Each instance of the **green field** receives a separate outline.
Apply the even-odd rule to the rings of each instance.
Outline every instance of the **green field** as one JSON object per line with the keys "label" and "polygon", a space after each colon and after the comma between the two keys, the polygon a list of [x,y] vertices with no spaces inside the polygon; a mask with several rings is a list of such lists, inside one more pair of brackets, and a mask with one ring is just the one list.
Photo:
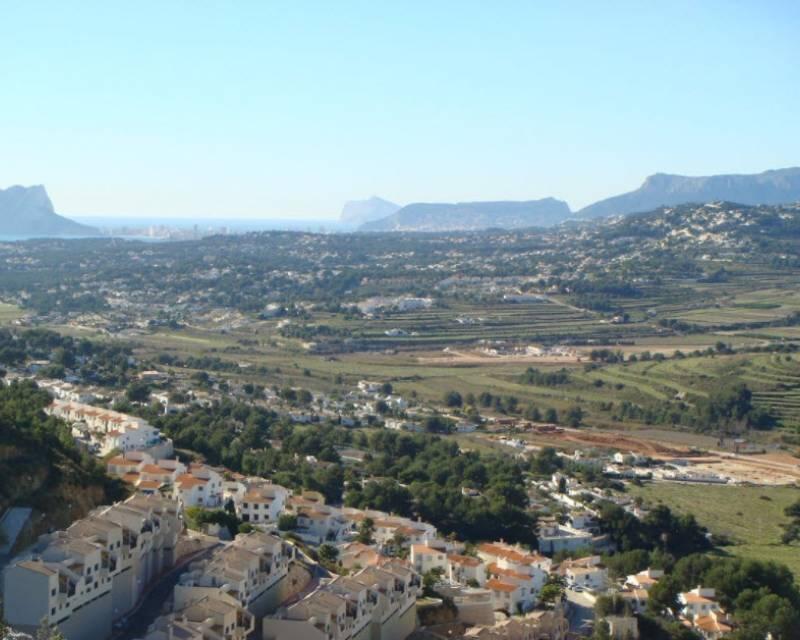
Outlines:
{"label": "green field", "polygon": [[723,550],[737,556],[762,560],[772,560],[787,564],[800,582],[800,547],[781,544],[780,540],[783,530],[781,526],[789,521],[784,512],[785,507],[800,499],[800,489],[788,487],[709,486],[656,483],[640,487],[629,486],[630,494],[642,496],[647,504],[664,504],[682,513],[692,513],[700,523],[716,535],[726,536],[732,543]]}
{"label": "green field", "polygon": [[24,311],[15,305],[6,303],[0,302],[0,325],[8,324],[21,317],[24,315]]}

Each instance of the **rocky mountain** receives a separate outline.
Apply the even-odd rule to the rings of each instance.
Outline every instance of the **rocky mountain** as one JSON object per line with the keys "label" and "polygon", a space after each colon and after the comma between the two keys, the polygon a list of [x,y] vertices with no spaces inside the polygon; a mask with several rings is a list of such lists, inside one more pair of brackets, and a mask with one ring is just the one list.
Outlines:
{"label": "rocky mountain", "polygon": [[541,200],[526,201],[471,202],[453,203],[418,203],[407,205],[388,217],[363,224],[359,229],[367,231],[420,231],[429,232],[463,230],[477,230],[489,228],[520,228],[540,226],[552,226],[565,220],[572,214],[566,202],[552,198],[539,199]]}
{"label": "rocky mountain", "polygon": [[344,204],[340,217],[341,222],[362,224],[390,216],[400,209],[400,205],[395,204],[376,196],[369,198],[370,199],[349,201]]}
{"label": "rocky mountain", "polygon": [[639,189],[599,201],[580,210],[576,215],[581,218],[595,218],[649,211],[664,206],[672,206],[690,203],[704,203],[718,201],[728,201],[746,205],[777,205],[800,201],[800,167],[766,171],[758,174],[739,174],[692,177],[659,173],[648,177]]}
{"label": "rocky mountain", "polygon": [[55,213],[52,203],[44,187],[39,185],[30,187],[14,186],[0,191],[0,236],[40,236],[44,237],[65,236],[82,236],[99,235],[98,229],[75,222]]}

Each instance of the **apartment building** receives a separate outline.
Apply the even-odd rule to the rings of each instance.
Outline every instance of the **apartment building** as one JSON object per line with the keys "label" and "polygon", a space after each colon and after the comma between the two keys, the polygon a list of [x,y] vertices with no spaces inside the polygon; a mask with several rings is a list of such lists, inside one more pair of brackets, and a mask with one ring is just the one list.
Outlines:
{"label": "apartment building", "polygon": [[356,541],[345,544],[339,547],[339,562],[345,569],[350,570],[372,566],[377,566],[386,558],[373,547]]}
{"label": "apartment building", "polygon": [[326,505],[322,499],[313,499],[305,494],[301,496],[294,496],[287,500],[285,506],[285,512],[297,516],[297,528],[294,533],[309,544],[321,544],[326,541],[335,542],[340,540],[348,530],[348,521],[344,518],[340,509]]}
{"label": "apartment building", "polygon": [[160,492],[171,496],[185,507],[196,506],[210,508],[222,507],[224,500],[225,484],[220,470],[203,464],[192,463],[187,466],[176,459],[158,459],[145,451],[129,450],[110,459],[107,463],[108,473],[122,479],[136,488],[140,493],[149,494]]}
{"label": "apartment building", "polygon": [[457,554],[449,554],[447,557],[447,566],[446,577],[452,583],[465,585],[471,582],[477,583],[479,585],[484,585],[487,579],[486,570],[486,564],[481,560],[475,557]]}
{"label": "apartment building", "polygon": [[86,404],[55,399],[44,411],[49,414],[65,420],[72,425],[72,436],[98,456],[104,456],[115,450],[125,453],[133,450],[147,451],[155,458],[171,457],[173,450],[172,441],[142,418],[96,407]]}
{"label": "apartment building", "polygon": [[519,547],[498,542],[494,543],[483,543],[477,547],[478,556],[486,565],[486,574],[488,578],[484,586],[492,591],[498,608],[513,613],[520,610],[528,610],[535,605],[538,595],[548,578],[552,564],[551,560],[543,556],[525,551]]}
{"label": "apartment building", "polygon": [[143,451],[133,450],[113,457],[107,461],[106,466],[107,472],[111,475],[120,478],[137,489],[140,493],[151,494],[165,487],[174,485],[176,479],[187,471],[187,466],[176,459],[156,459],[151,455]]}
{"label": "apartment building", "polygon": [[192,565],[189,571],[181,576],[174,590],[175,609],[180,609],[204,596],[224,593],[234,598],[239,605],[258,617],[266,614],[272,601],[270,594],[276,591],[275,587],[288,575],[289,564],[295,557],[294,547],[280,538],[258,531],[254,531],[247,534],[239,534],[231,544],[218,552],[210,559]]}
{"label": "apartment building", "polygon": [[175,502],[160,497],[135,495],[122,503],[94,510],[87,518],[75,522],[67,530],[41,536],[37,543],[9,563],[4,572],[5,615],[8,623],[22,631],[33,631],[43,621],[58,627],[67,640],[104,640],[111,634],[112,622],[126,614],[135,605],[150,582],[174,563],[174,551],[182,526],[179,507]]}
{"label": "apartment building", "polygon": [[185,506],[193,506],[209,508],[217,508],[223,505],[223,478],[219,471],[207,465],[191,463],[185,473],[175,479],[173,487],[174,496]]}
{"label": "apartment building", "polygon": [[263,481],[250,481],[245,484],[244,491],[233,500],[236,514],[242,521],[257,524],[273,523],[277,522],[291,494],[289,490],[280,485],[268,483]]}
{"label": "apartment building", "polygon": [[538,547],[540,552],[544,554],[554,554],[563,551],[571,552],[581,549],[593,547],[594,535],[589,529],[579,529],[572,526],[555,522],[549,523],[545,522],[540,525],[538,532]]}
{"label": "apartment building", "polygon": [[415,571],[421,574],[423,574],[434,569],[440,569],[446,574],[448,564],[448,560],[446,552],[421,544],[411,544],[409,559]]}
{"label": "apartment building", "polygon": [[234,598],[226,594],[220,593],[212,595],[208,595],[188,604],[183,608],[169,615],[158,618],[149,629],[143,640],[247,640],[255,628],[255,617],[241,606]]}
{"label": "apartment building", "polygon": [[578,586],[593,591],[601,591],[607,588],[609,580],[607,567],[603,564],[601,556],[589,556],[581,558],[566,560],[559,565],[558,569],[558,573],[566,579],[568,585],[573,586]]}
{"label": "apartment building", "polygon": [[416,623],[416,599],[420,591],[420,577],[402,563],[388,562],[380,567],[367,567],[351,577],[339,577],[321,587],[287,609],[278,616],[263,619],[263,640],[403,640],[414,631]]}
{"label": "apartment building", "polygon": [[552,610],[532,612],[523,617],[514,617],[497,623],[493,625],[479,625],[467,630],[463,637],[470,640],[565,640],[569,635],[569,624],[562,608],[558,607]]}

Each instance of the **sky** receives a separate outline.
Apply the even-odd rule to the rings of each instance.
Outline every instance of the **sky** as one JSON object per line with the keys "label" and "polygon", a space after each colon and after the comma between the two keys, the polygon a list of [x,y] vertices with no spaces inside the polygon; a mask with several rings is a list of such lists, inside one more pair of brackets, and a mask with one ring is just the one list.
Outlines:
{"label": "sky", "polygon": [[632,2],[432,1],[186,1],[0,0],[0,186],[45,184],[58,211],[69,215],[326,219],[337,216],[344,201],[377,195],[396,202],[562,198],[574,209],[634,188],[655,171],[686,174],[748,173],[800,164],[800,3],[793,0]]}

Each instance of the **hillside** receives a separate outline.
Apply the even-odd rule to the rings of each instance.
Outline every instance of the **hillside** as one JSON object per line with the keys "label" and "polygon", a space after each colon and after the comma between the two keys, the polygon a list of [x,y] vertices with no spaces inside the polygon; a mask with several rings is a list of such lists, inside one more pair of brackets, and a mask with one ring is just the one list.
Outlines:
{"label": "hillside", "polygon": [[14,186],[0,191],[0,236],[37,236],[42,237],[65,236],[82,236],[99,235],[98,231],[92,227],[75,222],[55,213],[52,203],[44,187],[39,185],[30,187]]}
{"label": "hillside", "polygon": [[341,222],[356,223],[361,224],[383,218],[392,215],[401,208],[401,206],[375,196],[368,199],[349,201],[344,204],[340,217]]}
{"label": "hillside", "polygon": [[59,528],[84,515],[93,507],[123,498],[125,491],[120,483],[107,477],[101,465],[75,448],[68,427],[63,422],[46,416],[42,410],[50,401],[48,394],[39,390],[34,383],[14,384],[8,386],[0,385],[0,514],[9,506],[28,506],[34,508],[33,530],[29,532],[28,539],[51,528]]}
{"label": "hillside", "polygon": [[702,205],[683,205],[664,207],[646,213],[630,215],[624,218],[607,222],[599,227],[601,235],[608,239],[638,238],[652,248],[669,248],[687,251],[693,249],[708,251],[713,249],[745,251],[757,251],[763,254],[791,250],[800,238],[800,205],[774,205],[752,206],[726,202],[713,202]]}
{"label": "hillside", "polygon": [[594,218],[648,211],[664,206],[671,206],[690,203],[704,203],[716,201],[728,201],[748,205],[770,205],[785,204],[800,201],[800,168],[795,167],[747,175],[719,175],[700,177],[692,177],[659,173],[649,176],[638,190],[601,200],[576,212],[579,218]]}
{"label": "hillside", "polygon": [[468,231],[492,228],[504,228],[508,229],[555,225],[567,219],[571,213],[566,202],[552,198],[546,198],[540,200],[526,201],[469,202],[457,203],[418,203],[407,205],[388,217],[362,225],[360,230],[371,231],[421,231],[428,232],[451,231]]}

